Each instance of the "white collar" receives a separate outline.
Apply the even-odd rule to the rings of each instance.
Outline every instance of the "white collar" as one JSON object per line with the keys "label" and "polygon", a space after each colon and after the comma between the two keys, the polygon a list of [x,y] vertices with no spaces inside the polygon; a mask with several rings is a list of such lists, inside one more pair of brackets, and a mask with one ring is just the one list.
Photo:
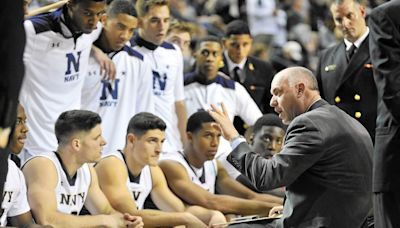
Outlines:
{"label": "white collar", "polygon": [[347,40],[345,38],[344,41],[346,48],[346,50],[349,50],[352,45],[353,44],[357,47],[355,48],[359,48],[364,40],[366,39],[369,33],[369,29],[368,26],[364,34],[353,43]]}
{"label": "white collar", "polygon": [[243,70],[245,64],[247,60],[247,58],[245,58],[238,64],[235,63],[230,59],[228,54],[227,51],[224,51],[224,54],[227,61],[228,67],[229,72],[232,72],[236,66],[239,67],[240,70]]}

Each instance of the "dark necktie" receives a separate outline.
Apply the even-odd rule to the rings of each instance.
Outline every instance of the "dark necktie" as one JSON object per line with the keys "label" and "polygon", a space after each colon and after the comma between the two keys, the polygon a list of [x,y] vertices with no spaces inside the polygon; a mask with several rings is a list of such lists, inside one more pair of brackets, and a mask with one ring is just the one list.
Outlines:
{"label": "dark necktie", "polygon": [[353,43],[349,50],[346,51],[346,53],[347,61],[349,62],[356,51],[357,48]]}
{"label": "dark necktie", "polygon": [[237,66],[236,66],[233,71],[234,76],[233,79],[238,82],[240,82],[240,78],[239,73],[240,68]]}

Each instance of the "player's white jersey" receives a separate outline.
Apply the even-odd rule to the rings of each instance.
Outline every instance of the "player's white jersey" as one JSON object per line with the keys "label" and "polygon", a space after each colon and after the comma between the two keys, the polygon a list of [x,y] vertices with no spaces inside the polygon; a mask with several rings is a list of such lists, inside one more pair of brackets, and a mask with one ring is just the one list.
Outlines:
{"label": "player's white jersey", "polygon": [[96,112],[102,117],[102,123],[103,137],[106,139],[107,143],[103,150],[104,155],[123,148],[125,144],[126,131],[130,118],[140,112],[149,112],[154,113],[154,100],[152,90],[152,75],[150,63],[146,61],[142,55],[128,46],[124,46],[120,51],[109,54],[116,66],[117,73],[115,80],[105,80],[99,73],[100,67],[96,60],[92,57],[90,59],[88,74],[85,79],[82,94],[82,108]]}
{"label": "player's white jersey", "polygon": [[83,84],[83,79],[86,74],[89,56],[92,44],[98,37],[101,31],[101,24],[98,22],[98,28],[90,34],[73,35],[64,23],[63,14],[67,10],[66,6],[54,12],[43,14],[30,18],[24,22],[26,34],[26,44],[24,53],[25,75],[20,95],[20,102],[24,106],[26,114],[29,120],[27,124],[30,130],[24,147],[29,153],[33,155],[41,153],[45,151],[51,151],[57,149],[57,142],[54,133],[54,125],[57,118],[63,111],[80,108],[81,89]]}
{"label": "player's white jersey", "polygon": [[0,226],[4,226],[7,225],[7,217],[12,217],[20,215],[30,211],[30,208],[28,203],[27,196],[25,181],[24,177],[20,169],[16,166],[14,162],[8,159],[8,171],[5,184],[4,184],[3,201],[0,210]]}
{"label": "player's white jersey", "polygon": [[121,151],[118,151],[113,153],[106,156],[104,157],[114,156],[121,160],[126,166],[128,174],[128,178],[126,182],[128,188],[131,193],[132,196],[136,203],[138,209],[144,209],[144,204],[146,199],[152,191],[153,185],[152,177],[150,167],[147,165],[143,168],[140,174],[136,177],[132,175],[127,166],[124,156]]}
{"label": "player's white jersey", "polygon": [[175,161],[179,163],[186,169],[187,173],[192,181],[194,183],[198,185],[207,191],[214,194],[215,193],[216,179],[218,174],[217,161],[216,159],[206,161],[201,169],[197,169],[191,165],[182,152],[176,153],[170,153],[164,156],[162,160],[171,160]]}
{"label": "player's white jersey", "polygon": [[56,152],[49,152],[34,156],[27,160],[25,164],[31,160],[37,157],[44,157],[52,161],[57,171],[58,181],[55,189],[54,190],[56,195],[57,207],[58,212],[67,214],[71,214],[78,215],[84,205],[88,192],[91,182],[91,175],[89,165],[86,163],[80,167],[77,171],[75,176],[69,179],[69,177],[60,157]]}
{"label": "player's white jersey", "polygon": [[[241,84],[229,78],[221,73],[212,81],[206,81],[202,80],[194,73],[185,74],[185,85],[184,90],[186,99],[185,100],[188,117],[201,109],[208,110],[211,108],[211,104],[217,105],[221,108],[222,101],[228,112],[229,117],[232,121],[236,115],[242,118],[247,125],[252,126],[262,114],[258,107],[246,90]],[[231,148],[229,142],[225,140],[221,137],[220,145],[219,145],[217,157],[221,156],[222,154],[231,152]]]}
{"label": "player's white jersey", "polygon": [[133,48],[143,54],[151,62],[153,77],[153,90],[155,101],[155,114],[164,120],[167,126],[166,133],[166,140],[163,146],[163,152],[175,152],[183,148],[182,144],[180,140],[180,135],[178,127],[178,121],[175,109],[175,101],[184,101],[183,80],[183,58],[180,49],[175,45],[165,42],[158,46],[145,41],[138,36],[136,36],[131,41]]}

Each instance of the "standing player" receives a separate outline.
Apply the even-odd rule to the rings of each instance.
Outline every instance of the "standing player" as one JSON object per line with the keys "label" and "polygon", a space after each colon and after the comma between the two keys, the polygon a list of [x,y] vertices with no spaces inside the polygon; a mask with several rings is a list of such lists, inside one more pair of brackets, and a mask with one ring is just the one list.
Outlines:
{"label": "standing player", "polygon": [[178,47],[170,43],[164,42],[169,27],[170,19],[169,0],[137,0],[136,7],[139,17],[139,34],[131,41],[134,49],[138,51],[151,61],[153,77],[153,90],[155,101],[155,114],[159,116],[165,121],[167,126],[166,137],[166,141],[163,147],[163,152],[175,152],[182,149],[182,143],[185,139],[185,131],[187,116],[184,100],[183,83],[183,63],[182,54]]}
{"label": "standing player", "polygon": [[89,56],[93,41],[97,39],[100,32],[98,21],[105,8],[105,0],[70,0],[67,4],[54,12],[39,15],[28,19],[24,24],[27,38],[24,55],[24,60],[26,72],[20,95],[20,102],[24,107],[29,120],[30,133],[27,139],[24,152],[27,157],[47,151],[56,150],[57,142],[54,136],[54,123],[62,111],[80,108],[81,89],[86,72]]}
{"label": "standing player", "polygon": [[[80,110],[64,111],[57,120],[55,126],[56,137],[59,144],[57,151],[45,153],[30,158],[24,165],[23,170],[26,180],[28,191],[28,199],[36,221],[40,224],[69,227],[97,227],[101,226],[110,227],[127,227],[127,225],[136,225],[136,227],[142,227],[141,218],[117,212],[113,209],[100,189],[95,171],[88,163],[96,162],[100,159],[101,151],[106,142],[103,140],[101,129],[101,118],[97,114],[90,111]],[[77,216],[84,205],[93,216]]]}
{"label": "standing player", "polygon": [[103,29],[99,38],[94,44],[103,51],[108,54],[115,64],[117,69],[115,80],[105,80],[100,73],[100,66],[93,56],[91,55],[88,73],[85,79],[82,94],[82,108],[96,112],[102,117],[102,124],[104,131],[104,136],[107,140],[107,145],[103,151],[107,154],[122,148],[125,144],[125,132],[121,130],[126,128],[131,117],[140,111],[154,112],[154,105],[152,91],[152,75],[150,63],[141,54],[127,46],[126,44],[131,38],[138,22],[136,11],[132,2],[128,0],[114,0],[107,8],[107,13],[102,17]]}

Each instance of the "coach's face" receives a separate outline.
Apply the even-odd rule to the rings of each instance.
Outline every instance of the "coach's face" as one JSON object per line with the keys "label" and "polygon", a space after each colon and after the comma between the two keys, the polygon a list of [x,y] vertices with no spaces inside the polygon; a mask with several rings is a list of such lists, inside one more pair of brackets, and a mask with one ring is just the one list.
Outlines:
{"label": "coach's face", "polygon": [[300,114],[300,104],[298,99],[296,95],[297,94],[298,86],[296,85],[290,85],[287,75],[290,72],[283,70],[275,76],[271,84],[271,91],[272,97],[270,102],[270,106],[274,108],[275,112],[277,113],[284,124],[289,125],[294,118]]}
{"label": "coach's face", "polygon": [[76,0],[72,0],[67,3],[68,4],[69,14],[76,29],[86,34],[90,33],[97,28],[97,24],[103,14],[105,13],[106,1],[101,1],[99,2],[87,0],[82,0],[76,3]]}
{"label": "coach's face", "polygon": [[367,28],[366,26],[365,17],[366,16],[365,7],[354,1],[356,0],[344,0],[340,5],[332,4],[331,8],[331,12],[336,26],[343,34],[344,38],[350,41],[350,42],[354,42],[362,36],[365,32]]}

